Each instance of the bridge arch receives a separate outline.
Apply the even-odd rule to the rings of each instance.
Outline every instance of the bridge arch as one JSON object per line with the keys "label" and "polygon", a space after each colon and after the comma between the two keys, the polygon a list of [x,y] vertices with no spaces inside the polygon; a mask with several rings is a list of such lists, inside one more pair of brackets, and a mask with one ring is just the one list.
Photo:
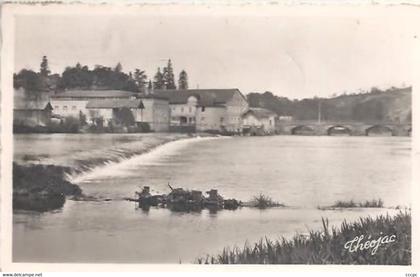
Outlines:
{"label": "bridge arch", "polygon": [[316,130],[312,126],[306,125],[297,125],[299,126],[292,127],[291,130],[291,134],[294,135],[314,135],[316,134]]}
{"label": "bridge arch", "polygon": [[365,132],[366,136],[372,136],[376,135],[385,136],[383,135],[393,136],[394,134],[394,129],[391,127],[390,126],[377,124],[369,127],[365,129]]}
{"label": "bridge arch", "polygon": [[332,125],[334,126],[329,126],[326,131],[326,133],[328,136],[339,135],[352,135],[352,131],[350,127],[342,125]]}

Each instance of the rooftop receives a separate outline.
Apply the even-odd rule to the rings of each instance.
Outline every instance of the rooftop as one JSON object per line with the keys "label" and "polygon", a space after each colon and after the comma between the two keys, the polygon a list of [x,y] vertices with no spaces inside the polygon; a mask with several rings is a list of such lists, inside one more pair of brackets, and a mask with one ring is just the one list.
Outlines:
{"label": "rooftop", "polygon": [[106,109],[119,108],[144,108],[144,106],[141,100],[139,99],[96,99],[94,100],[89,100],[87,104],[86,103],[86,108]]}
{"label": "rooftop", "polygon": [[259,119],[271,117],[269,116],[277,116],[277,114],[276,113],[271,111],[267,109],[261,108],[256,108],[252,107],[254,108],[250,108],[242,115],[244,116],[248,114],[252,114]]}
{"label": "rooftop", "polygon": [[155,90],[154,93],[155,95],[160,96],[167,97],[170,104],[185,104],[190,96],[195,96],[198,100],[198,104],[201,106],[219,106],[227,103],[232,98],[235,93],[240,92],[237,88],[233,89],[198,89],[176,90]]}
{"label": "rooftop", "polygon": [[52,111],[52,107],[49,101],[44,99],[36,100],[29,100],[22,98],[15,98],[14,103],[14,110],[42,110],[51,109]]}
{"label": "rooftop", "polygon": [[137,95],[137,93],[128,91],[116,90],[69,90],[50,96],[53,98],[126,98],[133,97]]}

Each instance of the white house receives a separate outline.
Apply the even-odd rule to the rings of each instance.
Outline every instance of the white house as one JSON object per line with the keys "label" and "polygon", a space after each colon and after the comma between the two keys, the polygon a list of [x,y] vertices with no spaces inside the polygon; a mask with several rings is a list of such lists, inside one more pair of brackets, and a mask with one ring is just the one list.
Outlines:
{"label": "white house", "polygon": [[269,110],[261,108],[251,108],[242,115],[243,125],[242,127],[244,132],[248,132],[257,134],[273,134],[275,131],[275,125],[277,117],[277,114]]}
{"label": "white house", "polygon": [[86,108],[87,103],[91,100],[110,99],[135,99],[136,93],[132,92],[116,90],[68,90],[51,96],[51,104],[54,110],[54,114],[64,117],[68,117],[70,116],[78,118],[81,111],[85,115],[89,114]]}
{"label": "white house", "polygon": [[54,110],[54,114],[64,117],[72,117],[79,118],[80,114],[85,115],[88,122],[93,122],[99,119],[103,121],[105,127],[114,119],[117,112],[124,108],[129,109],[132,113],[136,123],[147,123],[152,131],[169,131],[169,104],[166,98],[158,96],[141,94],[132,92],[116,90],[74,90],[56,94],[51,97],[51,103]]}

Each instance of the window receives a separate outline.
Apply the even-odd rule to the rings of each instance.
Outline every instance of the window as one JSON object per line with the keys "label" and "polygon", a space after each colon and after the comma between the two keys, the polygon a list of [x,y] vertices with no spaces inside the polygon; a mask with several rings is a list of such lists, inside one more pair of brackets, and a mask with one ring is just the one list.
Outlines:
{"label": "window", "polygon": [[201,117],[201,121],[204,121],[205,119],[205,117]]}
{"label": "window", "polygon": [[189,107],[189,113],[193,112],[192,111],[192,107]]}
{"label": "window", "polygon": [[172,110],[175,111],[176,109],[176,107],[172,107]]}
{"label": "window", "polygon": [[76,106],[72,106],[72,110],[76,110],[77,107]]}
{"label": "window", "polygon": [[67,111],[68,107],[69,106],[63,106],[63,110],[66,111]]}
{"label": "window", "polygon": [[53,107],[55,108],[54,109],[58,110],[59,108],[59,106],[57,105]]}
{"label": "window", "polygon": [[203,112],[205,111],[205,107],[203,106],[201,109],[202,113]]}
{"label": "window", "polygon": [[272,120],[270,118],[269,123],[270,127],[272,124]]}
{"label": "window", "polygon": [[222,123],[224,122],[224,118],[222,116],[220,119],[221,124]]}
{"label": "window", "polygon": [[181,112],[184,112],[184,107],[181,107]]}

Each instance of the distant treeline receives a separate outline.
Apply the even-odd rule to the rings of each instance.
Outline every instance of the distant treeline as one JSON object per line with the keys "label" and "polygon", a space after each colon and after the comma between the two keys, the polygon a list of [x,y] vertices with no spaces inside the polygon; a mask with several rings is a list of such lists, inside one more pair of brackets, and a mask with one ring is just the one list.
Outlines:
{"label": "distant treeline", "polygon": [[169,59],[166,66],[161,70],[159,66],[152,80],[149,78],[144,70],[137,68],[132,72],[125,73],[120,62],[114,68],[98,65],[91,69],[86,65],[82,65],[78,63],[74,66],[66,67],[62,74],[51,74],[48,65],[48,59],[45,55],[42,59],[39,72],[27,69],[23,69],[14,76],[14,88],[23,88],[27,91],[33,92],[52,91],[70,89],[109,89],[124,90],[136,92],[144,92],[147,88],[162,89],[188,89],[188,76],[186,71],[182,70],[179,75],[178,82],[178,87],[176,83],[172,61]]}
{"label": "distant treeline", "polygon": [[381,90],[377,88],[373,88],[369,91],[362,92],[355,94],[345,94],[330,98],[314,98],[298,100],[291,100],[285,97],[277,96],[270,92],[260,93],[251,93],[246,96],[251,107],[262,107],[274,111],[279,115],[290,116],[298,120],[317,120],[320,112],[321,121],[357,121],[372,122],[376,121],[397,122],[406,123],[411,121],[411,87],[401,88],[392,88],[385,90]]}

